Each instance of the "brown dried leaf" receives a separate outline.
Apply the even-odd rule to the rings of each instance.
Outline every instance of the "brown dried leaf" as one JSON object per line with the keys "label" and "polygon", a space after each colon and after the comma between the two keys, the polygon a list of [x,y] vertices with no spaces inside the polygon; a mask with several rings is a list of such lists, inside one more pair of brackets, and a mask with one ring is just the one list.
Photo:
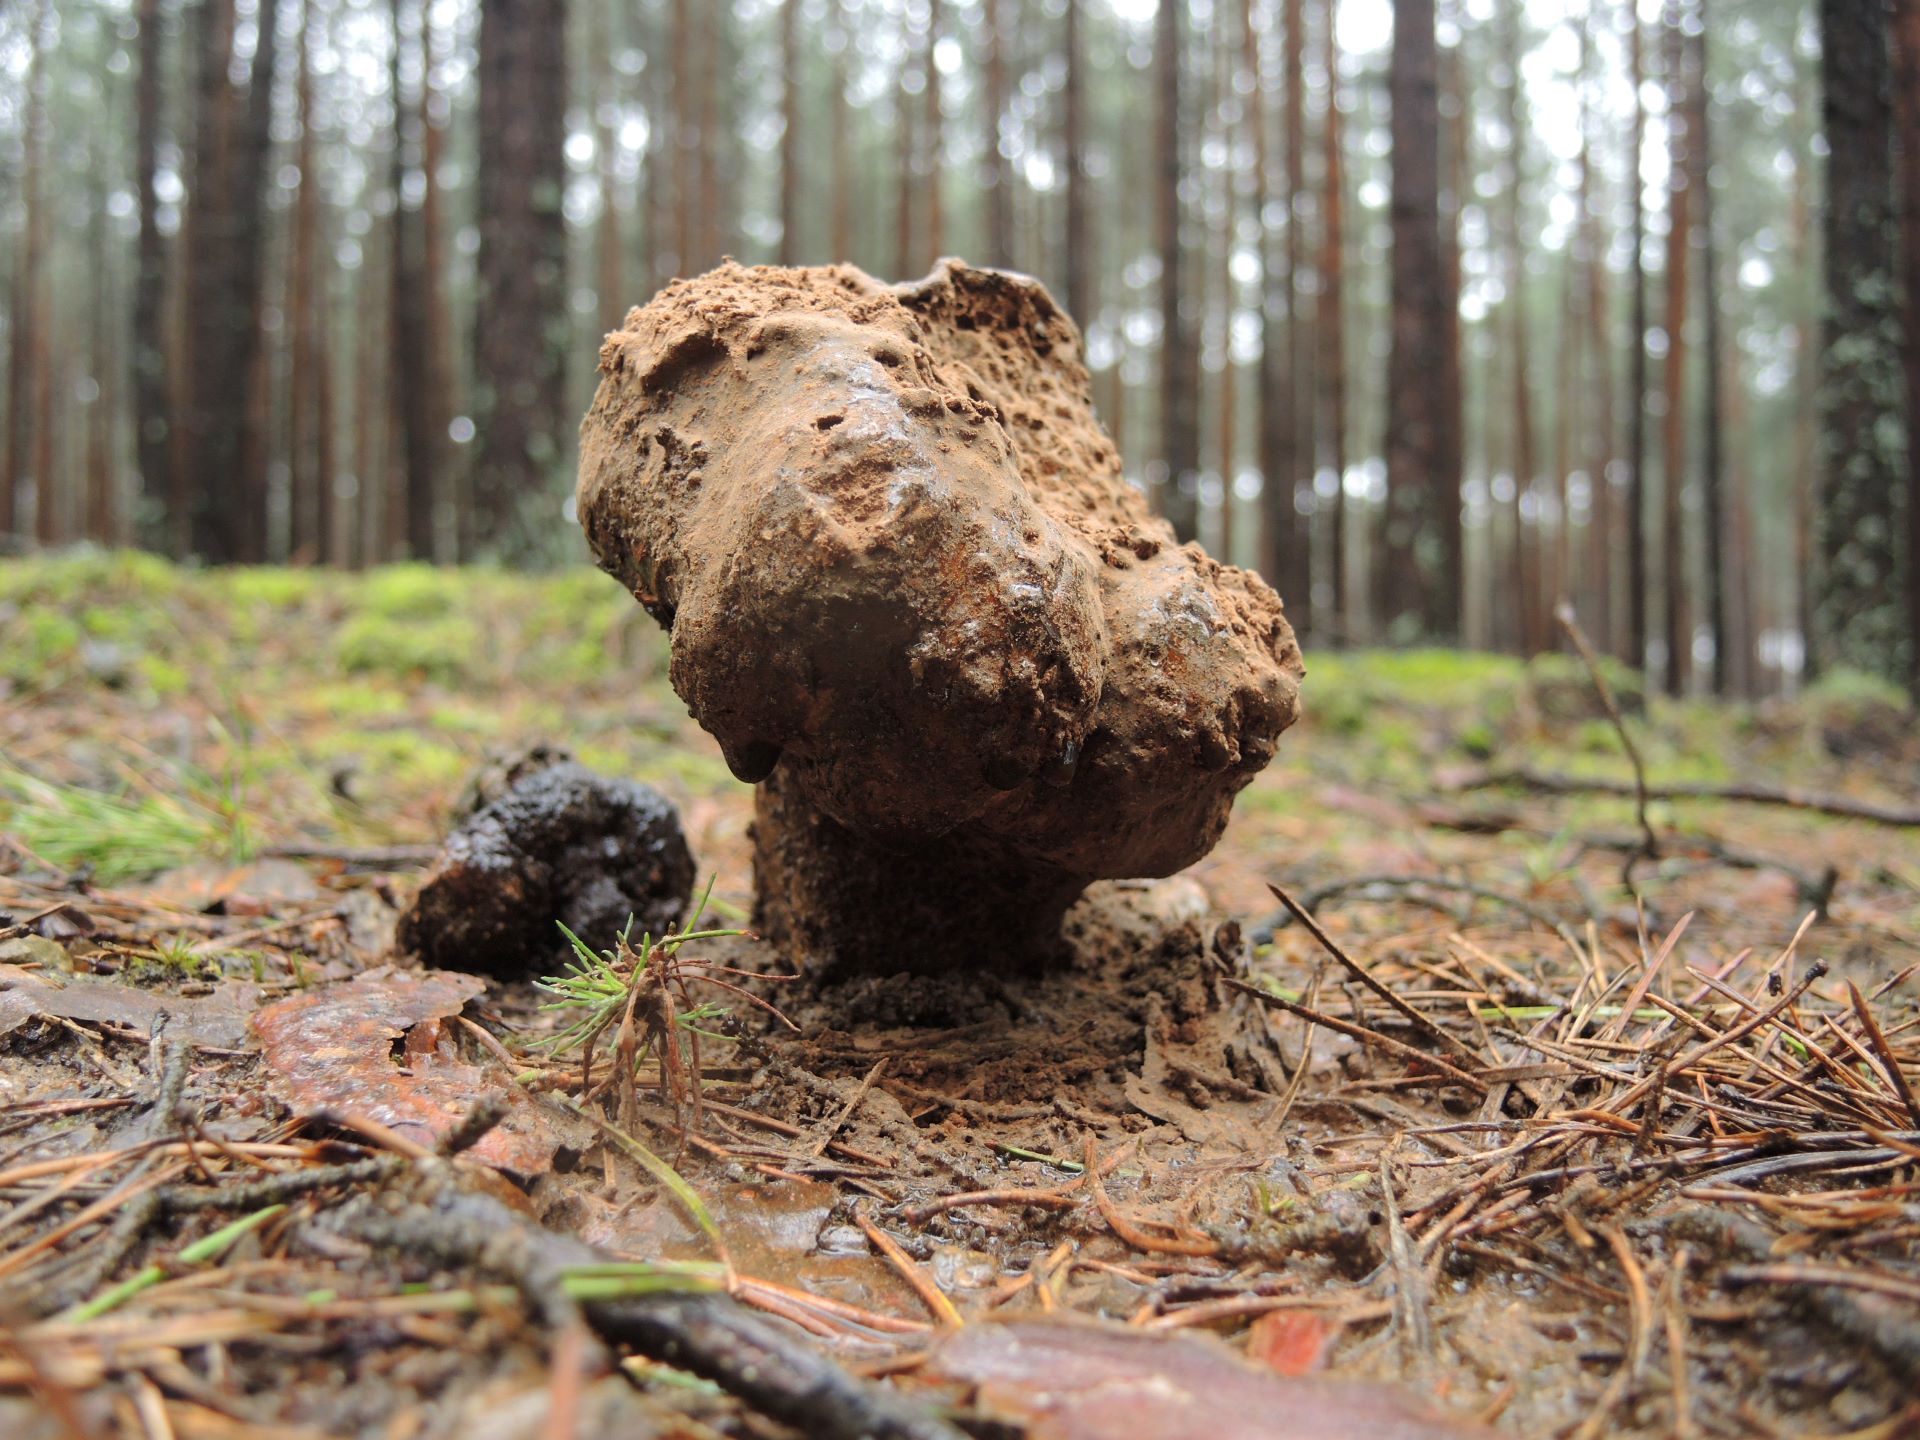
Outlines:
{"label": "brown dried leaf", "polygon": [[146,903],[189,912],[221,912],[232,915],[267,915],[318,901],[324,893],[307,868],[293,861],[271,858],[235,867],[212,862],[191,864],[165,873],[129,894]]}
{"label": "brown dried leaf", "polygon": [[0,964],[0,1037],[35,1018],[54,1017],[93,1023],[112,1023],[151,1033],[157,1022],[165,1022],[169,1036],[221,1049],[240,1048],[246,1041],[246,1014],[257,1001],[258,987],[243,982],[223,981],[211,995],[190,997],[138,989],[125,984],[25,970],[10,964]]}
{"label": "brown dried leaf", "polygon": [[[496,1093],[509,1102],[507,1118],[467,1153],[470,1158],[525,1178],[546,1172],[562,1140],[551,1119],[491,1060],[477,1065],[460,1059],[445,1021],[486,988],[481,978],[438,970],[425,973],[373,972],[265,1007],[252,1019],[275,1089],[301,1116],[329,1112],[366,1116],[429,1148],[455,1127],[477,1101]],[[392,1041],[405,1035],[405,1068],[395,1063]]]}
{"label": "brown dried leaf", "polygon": [[1313,1373],[1323,1368],[1328,1350],[1338,1329],[1322,1315],[1311,1311],[1273,1311],[1255,1320],[1249,1329],[1247,1347],[1248,1357],[1265,1365],[1279,1375],[1297,1377]]}
{"label": "brown dried leaf", "polygon": [[1386,1386],[1313,1377],[1289,1378],[1255,1369],[1212,1340],[1069,1321],[1023,1320],[971,1325],[940,1342],[921,1377],[972,1385],[978,1402],[992,1418],[1028,1427],[1029,1440],[1186,1440],[1203,1434],[1210,1440],[1482,1440],[1493,1433],[1477,1425],[1441,1416]]}

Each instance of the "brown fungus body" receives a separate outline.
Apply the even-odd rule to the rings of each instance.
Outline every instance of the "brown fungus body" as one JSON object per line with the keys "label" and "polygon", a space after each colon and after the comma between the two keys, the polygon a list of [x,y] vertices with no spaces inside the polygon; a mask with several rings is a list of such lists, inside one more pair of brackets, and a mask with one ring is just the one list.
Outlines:
{"label": "brown fungus body", "polygon": [[583,426],[578,510],[595,555],[671,633],[670,680],[741,779],[758,783],[755,836],[760,926],[809,963],[872,971],[1033,964],[1058,950],[1060,916],[1092,879],[1168,875],[1204,855],[1222,834],[1233,797],[1272,757],[1278,735],[1295,717],[1302,664],[1278,596],[1256,576],[1180,544],[1123,477],[1118,452],[1095,418],[1077,330],[1035,280],[946,260],[922,281],[889,287],[852,268],[723,268],[667,287],[604,343],[599,392]]}

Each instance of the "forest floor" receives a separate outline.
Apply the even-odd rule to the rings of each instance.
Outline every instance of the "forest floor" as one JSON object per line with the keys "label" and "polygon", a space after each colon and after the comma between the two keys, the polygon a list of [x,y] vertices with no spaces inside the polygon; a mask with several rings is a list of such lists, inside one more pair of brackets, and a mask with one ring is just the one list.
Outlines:
{"label": "forest floor", "polygon": [[[573,1435],[833,1434],[1103,1436],[1920,1436],[1920,757],[1920,729],[1893,696],[1838,679],[1795,701],[1734,708],[1642,698],[1622,673],[1617,724],[1582,664],[1431,652],[1309,655],[1305,713],[1209,858],[1171,882],[1100,887],[1075,916],[1084,959],[1070,974],[808,989],[750,936],[691,941],[636,971],[624,950],[594,967],[616,998],[596,1052],[570,1047],[548,991],[421,970],[394,952],[394,926],[466,780],[492,754],[554,741],[597,770],[650,782],[676,803],[723,929],[750,913],[750,797],[671,693],[653,622],[597,573],[182,571],[143,557],[88,556],[0,564],[0,1434],[47,1437],[341,1436],[551,1440]],[[1623,729],[1655,789],[1745,787],[1762,797],[1636,799]]]}

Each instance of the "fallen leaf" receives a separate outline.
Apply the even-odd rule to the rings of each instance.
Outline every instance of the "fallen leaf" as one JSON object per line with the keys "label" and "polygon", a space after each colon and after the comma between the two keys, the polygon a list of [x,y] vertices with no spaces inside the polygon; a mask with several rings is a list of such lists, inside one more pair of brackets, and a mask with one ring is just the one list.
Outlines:
{"label": "fallen leaf", "polygon": [[917,1378],[972,1386],[978,1406],[993,1420],[1026,1426],[1029,1440],[1310,1440],[1491,1440],[1493,1431],[1426,1409],[1390,1386],[1317,1377],[1291,1378],[1256,1369],[1208,1337],[1147,1332],[1077,1321],[1035,1320],[972,1324],[942,1340]]}
{"label": "fallen leaf", "polygon": [[[482,978],[452,972],[406,973],[372,972],[264,1007],[252,1018],[275,1089],[299,1115],[352,1114],[372,1119],[429,1148],[452,1130],[480,1099],[503,1095],[509,1107],[505,1120],[466,1153],[469,1158],[524,1178],[544,1173],[566,1137],[555,1128],[563,1119],[540,1108],[492,1061],[476,1064],[461,1060],[445,1022],[486,988]],[[404,1068],[394,1062],[392,1041],[406,1035]]]}
{"label": "fallen leaf", "polygon": [[1329,1325],[1322,1315],[1311,1311],[1273,1311],[1256,1319],[1249,1330],[1247,1348],[1248,1358],[1265,1365],[1279,1375],[1294,1377],[1310,1374],[1322,1368],[1336,1328]]}
{"label": "fallen leaf", "polygon": [[151,1034],[157,1023],[164,1022],[168,1036],[219,1049],[237,1049],[247,1042],[247,1016],[257,1002],[259,988],[245,982],[223,981],[211,995],[189,997],[144,990],[109,980],[95,981],[76,977],[55,977],[0,963],[0,1037],[35,1018],[54,1017],[93,1023],[108,1022]]}
{"label": "fallen leaf", "polygon": [[321,899],[324,894],[308,868],[290,860],[272,858],[234,867],[211,863],[192,864],[165,873],[131,893],[142,901],[178,910],[252,916],[273,914]]}

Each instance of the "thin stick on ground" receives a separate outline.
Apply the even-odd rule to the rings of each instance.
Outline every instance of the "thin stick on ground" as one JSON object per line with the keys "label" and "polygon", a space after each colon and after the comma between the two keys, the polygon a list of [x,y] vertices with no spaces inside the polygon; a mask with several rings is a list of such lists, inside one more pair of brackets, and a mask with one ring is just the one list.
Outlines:
{"label": "thin stick on ground", "polygon": [[[1863,820],[1896,828],[1920,828],[1920,806],[1858,800],[1847,796],[1758,782],[1742,782],[1723,784],[1681,782],[1644,785],[1647,800],[1702,800],[1736,802],[1810,811],[1839,818]],[[1597,794],[1638,797],[1640,786],[1613,778],[1569,775],[1522,766],[1479,772],[1449,788],[1460,791],[1516,786],[1547,794]]]}
{"label": "thin stick on ground", "polygon": [[1469,1046],[1402,999],[1345,952],[1304,908],[1279,886],[1269,882],[1267,888],[1329,954],[1362,984],[1421,1031],[1438,1041],[1450,1052],[1470,1065],[1479,1066],[1483,1061]]}
{"label": "thin stick on ground", "polygon": [[1453,1081],[1482,1094],[1488,1090],[1487,1082],[1439,1057],[1369,1028],[1341,1020],[1232,977],[1225,977],[1223,982],[1227,987],[1248,995],[1267,1006],[1283,1010],[1313,1024],[1379,1047],[1415,1064],[1434,1068]]}
{"label": "thin stick on ground", "polygon": [[1849,979],[1847,987],[1852,1005],[1871,1045],[1876,1058],[1916,1127],[1920,1129],[1920,1105],[1908,1080],[1886,1037],[1857,986]]}
{"label": "thin stick on ground", "polygon": [[869,1070],[847,1102],[825,1127],[817,1140],[808,1148],[807,1155],[817,1159],[823,1155],[840,1130],[854,1114],[887,1067],[890,1057],[882,1056]]}
{"label": "thin stick on ground", "polygon": [[1660,844],[1648,816],[1648,788],[1645,765],[1592,645],[1579,625],[1572,605],[1563,600],[1556,608],[1556,618],[1578,652],[1633,768],[1637,823],[1641,831],[1643,847],[1639,855],[1628,857],[1622,880],[1629,891],[1633,890],[1631,871],[1637,858],[1657,859]]}
{"label": "thin stick on ground", "polygon": [[1153,1253],[1205,1258],[1217,1256],[1222,1248],[1218,1242],[1209,1238],[1194,1239],[1157,1237],[1146,1232],[1120,1212],[1106,1192],[1098,1162],[1097,1143],[1090,1133],[1085,1140],[1085,1174],[1096,1205],[1109,1226],[1120,1239],[1137,1249]]}
{"label": "thin stick on ground", "polygon": [[1505,906],[1555,932],[1577,949],[1577,939],[1565,922],[1530,901],[1490,886],[1436,876],[1363,875],[1342,878],[1316,887],[1301,898],[1301,906],[1309,912],[1316,912],[1328,901],[1357,891],[1392,889],[1412,892],[1427,890],[1452,893]]}
{"label": "thin stick on ground", "polygon": [[954,1329],[961,1328],[965,1322],[957,1309],[932,1279],[896,1241],[872,1221],[866,1203],[862,1202],[855,1208],[854,1215],[856,1222],[871,1244],[892,1264],[941,1325]]}
{"label": "thin stick on ground", "polygon": [[1651,1294],[1643,1271],[1624,1234],[1617,1226],[1609,1225],[1601,1230],[1628,1282],[1630,1335],[1627,1353],[1586,1420],[1575,1434],[1574,1440],[1595,1440],[1598,1436],[1609,1433],[1613,1415],[1638,1381],[1651,1351],[1653,1335]]}

